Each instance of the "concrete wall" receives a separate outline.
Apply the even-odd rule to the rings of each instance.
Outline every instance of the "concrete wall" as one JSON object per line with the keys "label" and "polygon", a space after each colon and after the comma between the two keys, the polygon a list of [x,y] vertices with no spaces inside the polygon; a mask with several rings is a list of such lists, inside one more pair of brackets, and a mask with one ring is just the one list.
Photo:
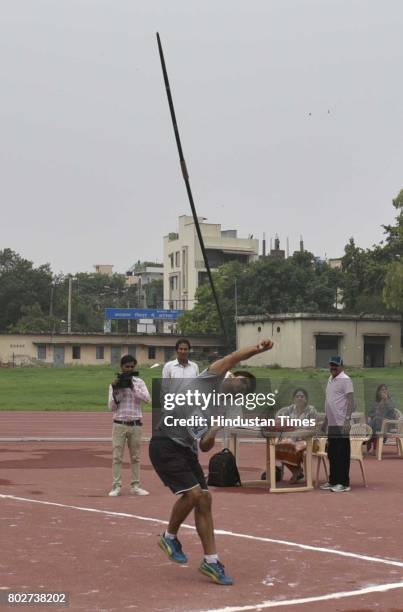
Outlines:
{"label": "concrete wall", "polygon": [[316,335],[339,335],[339,352],[342,356],[346,366],[355,367],[364,367],[364,336],[373,336],[375,339],[385,335],[385,366],[398,365],[403,362],[400,338],[401,334],[401,326],[400,321],[352,319],[322,318],[314,319],[288,315],[285,319],[272,317],[264,317],[259,321],[257,316],[254,321],[237,321],[238,347],[252,345],[265,338],[271,338],[274,342],[274,348],[247,361],[250,365],[263,366],[272,366],[276,364],[282,367],[299,368],[316,367]]}
{"label": "concrete wall", "polygon": [[238,346],[243,347],[255,344],[265,339],[272,339],[274,343],[273,349],[249,359],[247,363],[252,366],[270,366],[277,365],[284,367],[299,368],[302,360],[301,327],[301,321],[295,320],[285,322],[281,320],[274,320],[252,323],[238,324]]}
{"label": "concrete wall", "polygon": [[385,343],[385,366],[400,364],[400,323],[384,321],[336,320],[303,320],[302,329],[302,344],[303,350],[302,354],[301,367],[316,367],[316,335],[321,333],[339,335],[339,352],[342,356],[346,366],[355,367],[364,367],[364,336],[368,335],[389,336]]}
{"label": "concrete wall", "polygon": [[[30,365],[41,364],[53,365],[56,347],[64,347],[64,365],[107,365],[111,363],[112,351],[115,347],[119,357],[129,352],[135,352],[135,357],[140,365],[151,365],[155,363],[163,363],[174,354],[174,347],[177,337],[172,335],[142,335],[126,336],[95,334],[60,334],[56,335],[38,334],[0,334],[0,364]],[[215,351],[221,344],[213,337],[195,338],[189,338],[193,348],[197,351]],[[46,347],[46,359],[38,359],[38,345]],[[96,359],[96,346],[104,346],[104,359]],[[80,359],[73,359],[73,346],[80,346]],[[150,359],[148,355],[149,346],[155,349],[155,357]]]}

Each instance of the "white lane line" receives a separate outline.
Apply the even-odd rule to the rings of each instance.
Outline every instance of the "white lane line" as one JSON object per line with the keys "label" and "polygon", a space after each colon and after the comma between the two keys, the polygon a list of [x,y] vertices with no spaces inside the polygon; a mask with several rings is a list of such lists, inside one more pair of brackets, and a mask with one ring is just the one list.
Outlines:
{"label": "white lane line", "polygon": [[[268,543],[278,544],[310,551],[357,559],[359,560],[378,563],[403,568],[403,562],[394,560],[371,556],[335,549],[320,547],[284,540],[252,535],[224,530],[216,529],[214,534],[234,537]],[[0,498],[52,506],[57,507],[101,514],[118,517],[129,518],[133,518],[138,520],[167,525],[168,521],[155,518],[120,512],[68,505],[60,503],[21,497],[10,495],[0,494]],[[186,524],[182,524],[181,528],[195,530],[194,526]]]}
{"label": "white lane line", "polygon": [[258,610],[270,608],[298,605],[309,603],[339,599],[348,597],[361,596],[377,592],[386,592],[395,589],[403,588],[403,582],[399,582],[373,586],[351,591],[331,593],[326,595],[287,600],[280,600],[276,601],[270,600],[264,601],[260,603],[252,604],[244,606],[232,606],[221,608],[217,608],[200,611],[201,612],[245,612],[251,610]]}

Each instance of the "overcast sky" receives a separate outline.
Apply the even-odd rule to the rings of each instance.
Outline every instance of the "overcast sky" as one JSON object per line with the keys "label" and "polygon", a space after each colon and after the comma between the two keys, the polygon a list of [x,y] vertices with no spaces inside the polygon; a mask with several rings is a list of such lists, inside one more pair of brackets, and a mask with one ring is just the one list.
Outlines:
{"label": "overcast sky", "polygon": [[394,220],[392,200],[403,186],[403,1],[397,0],[23,0],[2,0],[0,11],[0,200],[1,204],[0,249],[9,247],[38,264],[49,262],[55,272],[93,271],[93,264],[112,264],[122,273],[136,260],[162,260],[162,236],[177,229],[177,216],[190,213],[184,184],[181,176],[154,34],[160,32],[192,187],[198,213],[226,229],[237,228],[240,236],[269,237],[278,232],[283,247],[288,235],[292,252],[303,234],[306,248],[320,256],[339,257],[349,237],[354,236],[358,245],[368,247],[382,239],[381,224]]}

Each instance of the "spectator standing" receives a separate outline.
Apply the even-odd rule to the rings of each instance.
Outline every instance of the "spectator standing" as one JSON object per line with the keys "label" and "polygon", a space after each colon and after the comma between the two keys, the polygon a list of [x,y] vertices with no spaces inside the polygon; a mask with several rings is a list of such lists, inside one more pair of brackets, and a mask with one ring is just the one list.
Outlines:
{"label": "spectator standing", "polygon": [[136,359],[130,355],[126,355],[121,358],[121,372],[109,387],[108,409],[112,411],[113,417],[112,439],[113,447],[113,484],[109,496],[117,496],[121,495],[122,480],[121,473],[124,450],[126,441],[129,449],[131,466],[131,493],[135,495],[149,495],[148,491],[140,487],[140,460],[142,421],[141,400],[147,403],[151,402],[148,390],[143,380],[138,377],[134,369],[137,364]]}
{"label": "spectator standing", "polygon": [[189,360],[189,355],[191,347],[189,340],[186,338],[181,338],[176,342],[175,349],[177,357],[175,360],[166,363],[163,369],[162,378],[196,378],[199,374],[199,369],[197,363]]}
{"label": "spectator standing", "polygon": [[329,363],[330,375],[326,389],[326,418],[322,429],[328,433],[328,448],[327,452],[330,466],[329,481],[319,488],[336,492],[343,492],[350,491],[349,473],[350,469],[350,440],[349,436],[351,415],[354,409],[354,402],[353,385],[351,379],[343,370],[343,362],[340,356],[330,357]]}

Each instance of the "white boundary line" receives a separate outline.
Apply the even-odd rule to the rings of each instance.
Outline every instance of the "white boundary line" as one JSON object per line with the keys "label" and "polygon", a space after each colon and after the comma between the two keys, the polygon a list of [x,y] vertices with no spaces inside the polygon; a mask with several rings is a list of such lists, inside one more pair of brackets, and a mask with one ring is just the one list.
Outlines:
{"label": "white boundary line", "polygon": [[[263,542],[283,545],[302,549],[317,552],[356,559],[369,562],[373,562],[403,568],[403,561],[399,561],[370,556],[351,552],[303,544],[290,541],[258,536],[218,529],[216,529],[214,534]],[[95,513],[124,518],[132,518],[143,521],[167,525],[168,521],[155,518],[142,516],[133,514],[78,506],[68,505],[60,503],[21,497],[10,495],[0,494],[0,499],[7,499],[57,507]],[[181,528],[196,530],[195,526],[186,524],[182,524]]]}
{"label": "white boundary line", "polygon": [[[380,593],[396,589],[403,588],[403,582],[398,582],[372,586],[352,591],[339,592],[316,596],[287,600],[266,600],[262,602],[243,606],[233,606],[221,608],[208,609],[200,612],[246,612],[250,610],[257,610],[325,601],[335,600],[348,597],[361,596],[372,593]],[[402,562],[343,551],[311,546],[284,540],[280,540],[221,530],[216,530],[216,535],[225,535],[240,538],[286,545],[316,552],[320,552],[372,562],[395,566],[403,568]],[[73,506],[64,504],[9,495],[0,494],[0,499],[7,499],[50,506],[96,513],[118,517],[129,518],[166,525],[169,521],[127,513],[95,509],[87,507]],[[195,526],[183,524],[184,528],[195,530]]]}
{"label": "white boundary line", "polygon": [[395,589],[403,588],[403,582],[399,582],[367,587],[352,591],[333,593],[326,595],[287,600],[267,600],[260,603],[243,606],[234,606],[204,610],[200,612],[242,612],[252,610],[257,610],[295,605],[299,605],[307,603],[312,603],[322,601],[327,601],[349,597],[360,596],[376,592],[386,592]]}
{"label": "white boundary line", "polygon": [[[0,437],[0,442],[66,442],[112,442],[112,436],[106,437],[59,437],[33,436],[27,436],[23,437]],[[142,442],[150,442],[150,436],[143,436],[141,439]]]}

